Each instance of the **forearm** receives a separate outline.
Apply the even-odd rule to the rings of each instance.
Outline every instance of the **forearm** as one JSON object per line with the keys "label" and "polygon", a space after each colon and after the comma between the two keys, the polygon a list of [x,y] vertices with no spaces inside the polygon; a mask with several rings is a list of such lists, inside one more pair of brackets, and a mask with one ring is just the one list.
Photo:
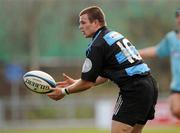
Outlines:
{"label": "forearm", "polygon": [[[60,82],[60,85],[55,87],[56,88],[51,88],[52,90],[52,92],[47,94],[47,96],[54,100],[56,100],[56,101],[61,99],[66,95],[70,94],[71,93],[76,93],[87,90],[88,89],[89,89],[95,85],[96,85],[96,83],[90,82],[91,81],[87,81],[80,79],[76,80],[72,79],[71,78],[66,76],[68,79],[68,81],[66,82]],[[97,85],[98,84],[105,82],[107,80],[104,78],[100,77],[98,78],[97,79]],[[70,84],[68,87],[67,84],[69,84],[69,81],[70,83]],[[70,81],[69,80],[70,78]],[[63,86],[65,87],[62,87]]]}
{"label": "forearm", "polygon": [[77,81],[73,84],[65,88],[70,92],[68,93],[77,93],[83,91],[84,91],[91,88],[91,87],[96,86],[105,82],[109,79],[105,78],[104,78],[100,76],[97,77],[99,78],[97,78],[95,83],[88,81],[87,81],[80,79],[74,81]]}
{"label": "forearm", "polygon": [[89,89],[94,86],[94,83],[92,82],[87,81],[80,79],[79,80],[75,80],[77,81],[71,85],[65,88],[67,89],[69,93],[76,93],[87,90],[88,89]]}
{"label": "forearm", "polygon": [[157,56],[156,52],[156,48],[154,47],[147,47],[149,48],[145,48],[140,50],[139,51],[140,54],[143,59],[155,58]]}

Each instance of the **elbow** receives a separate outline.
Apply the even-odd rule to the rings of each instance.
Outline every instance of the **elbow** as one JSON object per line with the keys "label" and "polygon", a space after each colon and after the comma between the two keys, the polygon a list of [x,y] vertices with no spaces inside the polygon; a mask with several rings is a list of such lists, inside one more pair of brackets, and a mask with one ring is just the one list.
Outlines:
{"label": "elbow", "polygon": [[85,89],[89,89],[95,85],[95,83],[88,81],[83,81],[84,87]]}
{"label": "elbow", "polygon": [[93,87],[94,85],[94,83],[93,82],[89,82],[85,85],[88,85],[86,86],[88,90],[89,89]]}

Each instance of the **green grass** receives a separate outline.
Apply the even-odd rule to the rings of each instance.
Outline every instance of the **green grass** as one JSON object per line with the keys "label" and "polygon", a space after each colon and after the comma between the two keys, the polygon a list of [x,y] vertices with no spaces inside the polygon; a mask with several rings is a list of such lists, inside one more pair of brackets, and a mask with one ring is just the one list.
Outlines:
{"label": "green grass", "polygon": [[[21,129],[17,130],[19,129],[13,130],[14,129],[8,130],[1,130],[0,128],[0,133],[110,133],[110,131],[104,130],[94,129],[90,128],[84,129],[78,129],[74,128],[76,129]],[[143,133],[180,133],[180,127],[148,127],[144,129]]]}

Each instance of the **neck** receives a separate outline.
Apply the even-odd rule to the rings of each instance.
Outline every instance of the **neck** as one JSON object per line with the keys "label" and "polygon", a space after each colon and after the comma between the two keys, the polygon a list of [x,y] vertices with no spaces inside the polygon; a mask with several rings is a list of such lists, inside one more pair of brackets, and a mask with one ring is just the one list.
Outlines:
{"label": "neck", "polygon": [[99,31],[103,29],[105,26],[99,26],[96,30],[92,38],[93,38],[97,35]]}

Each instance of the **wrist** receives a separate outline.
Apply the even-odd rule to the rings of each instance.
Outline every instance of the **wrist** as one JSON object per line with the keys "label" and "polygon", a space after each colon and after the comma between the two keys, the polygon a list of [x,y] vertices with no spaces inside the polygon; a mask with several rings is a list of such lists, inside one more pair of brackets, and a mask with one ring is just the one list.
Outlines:
{"label": "wrist", "polygon": [[61,90],[62,94],[67,95],[71,94],[70,93],[68,89],[66,88],[62,88]]}

